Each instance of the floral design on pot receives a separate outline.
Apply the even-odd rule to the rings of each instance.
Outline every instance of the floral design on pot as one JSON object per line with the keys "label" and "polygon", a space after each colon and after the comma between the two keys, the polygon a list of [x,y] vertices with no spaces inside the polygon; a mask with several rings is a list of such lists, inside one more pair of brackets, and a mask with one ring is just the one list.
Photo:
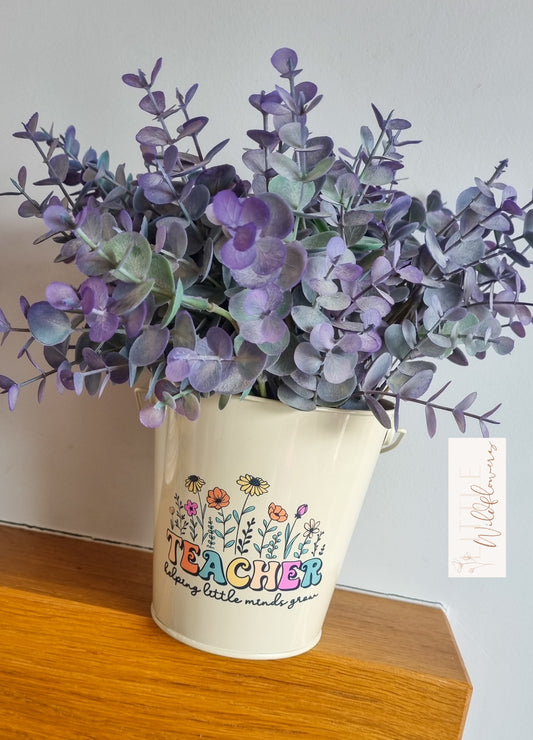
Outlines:
{"label": "floral design on pot", "polygon": [[[186,492],[196,495],[199,501],[183,500],[179,493],[174,494],[175,505],[170,506],[171,519],[166,534],[169,545],[164,571],[177,583],[183,584],[183,577],[195,576],[204,581],[241,590],[291,591],[318,585],[321,580],[322,556],[325,550],[320,522],[314,518],[302,521],[308,511],[307,503],[300,505],[291,519],[283,505],[271,501],[266,506],[266,512],[262,517],[255,503],[248,503],[251,496],[262,496],[269,490],[270,484],[262,478],[248,474],[240,476],[235,482],[240,489],[230,495],[225,488],[217,485],[202,493],[207,481],[195,474],[191,474],[184,481]],[[225,513],[239,493],[246,495],[243,504]],[[200,592],[189,586],[195,594]]]}

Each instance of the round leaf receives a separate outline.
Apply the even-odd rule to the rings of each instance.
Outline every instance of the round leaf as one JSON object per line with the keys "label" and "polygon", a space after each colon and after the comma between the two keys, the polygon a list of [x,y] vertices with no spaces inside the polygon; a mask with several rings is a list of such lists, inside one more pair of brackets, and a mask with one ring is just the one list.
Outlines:
{"label": "round leaf", "polygon": [[68,316],[62,311],[53,307],[47,301],[42,301],[34,304],[28,309],[27,319],[30,330],[34,338],[42,344],[46,346],[57,345],[64,341],[71,333],[71,325]]}

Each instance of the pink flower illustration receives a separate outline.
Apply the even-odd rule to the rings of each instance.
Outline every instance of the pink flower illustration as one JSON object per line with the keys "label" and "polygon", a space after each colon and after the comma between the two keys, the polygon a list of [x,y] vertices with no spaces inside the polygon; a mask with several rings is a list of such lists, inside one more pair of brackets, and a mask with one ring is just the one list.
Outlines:
{"label": "pink flower illustration", "polygon": [[197,503],[190,500],[188,500],[184,506],[186,512],[189,517],[196,515],[198,507]]}

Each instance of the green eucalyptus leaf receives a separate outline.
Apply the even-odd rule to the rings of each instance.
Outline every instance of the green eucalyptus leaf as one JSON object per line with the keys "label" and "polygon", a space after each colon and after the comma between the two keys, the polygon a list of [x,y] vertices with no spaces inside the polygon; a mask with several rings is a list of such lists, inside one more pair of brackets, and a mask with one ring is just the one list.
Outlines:
{"label": "green eucalyptus leaf", "polygon": [[184,290],[182,282],[178,280],[175,293],[174,294],[173,299],[169,302],[167,310],[163,318],[162,322],[162,326],[167,326],[173,320],[177,313],[181,305],[183,298],[184,294]]}
{"label": "green eucalyptus leaf", "polygon": [[333,237],[338,236],[338,232],[333,230],[329,230],[315,234],[314,234],[305,238],[301,241],[302,245],[308,250],[316,250],[325,249],[328,243]]}
{"label": "green eucalyptus leaf", "polygon": [[103,246],[102,251],[105,256],[116,267],[109,273],[114,277],[125,282],[138,282],[147,279],[152,259],[152,250],[146,238],[137,232],[122,232],[113,237]]}
{"label": "green eucalyptus leaf", "polygon": [[384,244],[381,240],[375,237],[370,237],[364,236],[356,242],[353,246],[358,250],[371,251],[383,248]]}
{"label": "green eucalyptus leaf", "polygon": [[166,299],[173,298],[175,286],[174,278],[170,264],[164,256],[156,253],[152,253],[150,266],[148,274],[149,278],[153,279],[154,283],[153,291]]}
{"label": "green eucalyptus leaf", "polygon": [[311,171],[302,178],[304,182],[311,182],[318,179],[323,176],[327,174],[332,167],[335,162],[335,157],[328,157],[321,160],[313,167]]}
{"label": "green eucalyptus leaf", "polygon": [[311,183],[307,183],[297,182],[286,178],[281,175],[277,175],[269,182],[269,192],[275,193],[285,200],[292,210],[297,211],[303,210],[313,197],[315,193],[315,186]]}
{"label": "green eucalyptus leaf", "polygon": [[286,156],[277,152],[272,152],[270,155],[270,162],[273,169],[279,174],[292,181],[298,182],[302,180],[301,174],[298,165],[293,160]]}
{"label": "green eucalyptus leaf", "polygon": [[360,182],[365,185],[380,186],[388,184],[392,182],[394,178],[394,174],[393,170],[385,165],[370,165],[364,169],[360,176]]}

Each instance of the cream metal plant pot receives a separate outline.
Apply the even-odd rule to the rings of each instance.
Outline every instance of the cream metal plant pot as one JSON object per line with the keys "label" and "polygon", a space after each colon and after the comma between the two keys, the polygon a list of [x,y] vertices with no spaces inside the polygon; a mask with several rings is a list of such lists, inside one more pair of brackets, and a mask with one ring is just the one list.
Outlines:
{"label": "cream metal plant pot", "polygon": [[387,433],[370,412],[319,408],[311,413],[296,411],[279,402],[250,397],[245,400],[232,399],[227,408],[220,412],[216,396],[202,401],[200,419],[194,422],[170,413],[156,435],[155,484],[155,521],[152,616],[158,625],[171,636],[198,649],[236,658],[267,659],[288,657],[307,651],[319,641],[323,622],[379,453],[396,445],[403,434]]}

